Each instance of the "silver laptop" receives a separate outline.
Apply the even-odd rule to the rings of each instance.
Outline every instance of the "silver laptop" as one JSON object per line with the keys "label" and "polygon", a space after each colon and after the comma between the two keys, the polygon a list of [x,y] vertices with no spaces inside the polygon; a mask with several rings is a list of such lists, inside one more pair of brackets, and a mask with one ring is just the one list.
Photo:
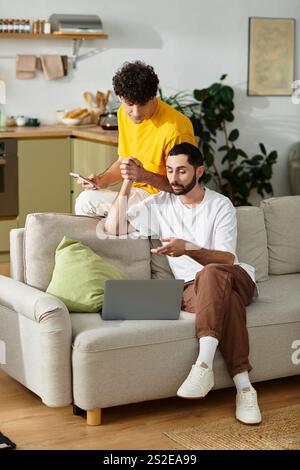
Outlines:
{"label": "silver laptop", "polygon": [[179,318],[184,284],[184,280],[171,279],[169,280],[109,280],[105,282],[104,293],[104,300],[101,315],[103,320],[174,320]]}

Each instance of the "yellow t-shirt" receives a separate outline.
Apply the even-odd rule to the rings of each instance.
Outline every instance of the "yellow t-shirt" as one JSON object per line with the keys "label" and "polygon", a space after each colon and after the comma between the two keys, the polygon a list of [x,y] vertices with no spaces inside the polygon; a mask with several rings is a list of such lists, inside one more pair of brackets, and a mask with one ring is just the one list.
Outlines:
{"label": "yellow t-shirt", "polygon": [[[173,147],[177,144],[184,142],[195,143],[193,127],[191,121],[185,116],[173,108],[169,105],[158,99],[158,105],[152,117],[139,124],[133,123],[121,105],[118,111],[118,123],[119,131],[118,154],[120,158],[125,158],[134,157],[140,160],[147,171],[162,175],[166,175],[166,158]],[[141,188],[151,194],[159,192],[158,189],[145,183],[134,183],[133,186]]]}

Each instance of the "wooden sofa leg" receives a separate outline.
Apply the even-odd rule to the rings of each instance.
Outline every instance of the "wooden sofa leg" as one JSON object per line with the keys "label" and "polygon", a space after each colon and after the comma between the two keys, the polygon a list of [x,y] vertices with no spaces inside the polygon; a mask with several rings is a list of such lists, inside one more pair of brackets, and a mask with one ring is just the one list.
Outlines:
{"label": "wooden sofa leg", "polygon": [[87,425],[94,426],[100,425],[101,423],[101,409],[99,408],[98,408],[91,410],[87,410]]}

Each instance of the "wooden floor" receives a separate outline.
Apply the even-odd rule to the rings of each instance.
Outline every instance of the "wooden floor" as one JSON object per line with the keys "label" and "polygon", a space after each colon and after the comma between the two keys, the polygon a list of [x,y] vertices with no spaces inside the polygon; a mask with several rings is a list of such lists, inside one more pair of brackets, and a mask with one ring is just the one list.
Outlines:
{"label": "wooden floor", "polygon": [[[179,427],[184,428],[198,425],[202,423],[209,427],[209,423],[225,417],[234,416],[235,408],[235,388],[210,392],[204,400],[186,400],[178,398],[173,398],[110,408],[103,410],[103,425],[98,427],[89,427],[83,418],[73,415],[71,406],[63,408],[49,408],[42,404],[41,399],[0,370],[0,431],[7,436],[17,444],[18,449],[68,449],[111,450],[124,449],[135,450],[142,449],[151,450],[184,449],[163,434]],[[299,403],[300,399],[300,376],[255,384],[258,394],[262,415],[265,411]],[[0,264],[0,274],[9,274],[8,265]]]}
{"label": "wooden floor", "polygon": [[[68,449],[77,450],[81,449],[96,450],[104,449],[109,450],[125,449],[132,450],[144,449],[149,450],[185,449],[164,435],[165,432],[179,428],[186,428],[204,423],[209,429],[209,423],[225,417],[234,416],[235,406],[235,392],[233,388],[229,389],[213,391],[203,400],[185,400],[178,398],[173,398],[110,408],[103,410],[103,424],[98,427],[87,426],[83,418],[72,414],[71,406],[63,408],[49,408],[42,404],[40,398],[0,371],[0,430],[16,443],[19,449]],[[256,384],[262,416],[265,411],[299,403],[300,376]]]}

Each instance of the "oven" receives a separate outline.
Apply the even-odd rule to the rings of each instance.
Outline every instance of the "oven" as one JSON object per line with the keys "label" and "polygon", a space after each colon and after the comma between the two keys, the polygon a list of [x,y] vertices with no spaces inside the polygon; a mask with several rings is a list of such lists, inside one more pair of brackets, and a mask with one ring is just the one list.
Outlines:
{"label": "oven", "polygon": [[18,167],[17,144],[17,139],[4,139],[0,139],[0,217],[14,217],[18,216]]}

